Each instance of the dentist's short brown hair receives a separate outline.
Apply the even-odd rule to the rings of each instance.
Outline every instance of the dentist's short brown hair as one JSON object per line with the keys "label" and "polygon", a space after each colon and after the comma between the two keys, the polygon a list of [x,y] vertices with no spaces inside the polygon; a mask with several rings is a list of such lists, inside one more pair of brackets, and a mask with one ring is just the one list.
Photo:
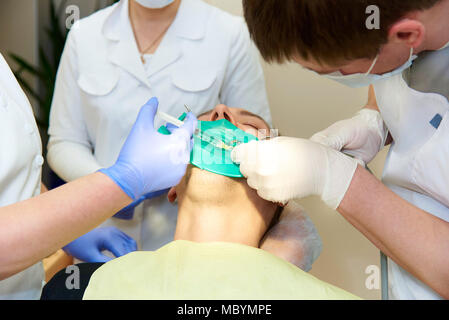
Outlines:
{"label": "dentist's short brown hair", "polygon": [[[336,64],[344,60],[348,61],[363,58],[373,58],[378,52],[381,46],[388,42],[388,32],[391,26],[409,13],[429,9],[442,0],[243,0],[244,15],[251,35],[259,50],[266,61],[283,63],[290,60],[297,55],[307,60],[311,57],[318,62],[325,62],[329,64]],[[378,6],[380,15],[380,29],[370,29],[366,28],[366,22],[370,15],[366,10],[371,5]]]}

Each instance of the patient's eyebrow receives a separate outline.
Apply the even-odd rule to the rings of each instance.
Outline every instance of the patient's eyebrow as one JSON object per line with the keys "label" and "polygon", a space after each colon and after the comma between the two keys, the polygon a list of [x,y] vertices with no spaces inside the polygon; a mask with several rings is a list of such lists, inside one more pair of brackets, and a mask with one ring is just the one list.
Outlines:
{"label": "patient's eyebrow", "polygon": [[267,122],[260,116],[256,114],[250,112],[246,110],[241,110],[239,111],[240,115],[245,116],[250,116],[259,118],[259,119],[265,123]]}

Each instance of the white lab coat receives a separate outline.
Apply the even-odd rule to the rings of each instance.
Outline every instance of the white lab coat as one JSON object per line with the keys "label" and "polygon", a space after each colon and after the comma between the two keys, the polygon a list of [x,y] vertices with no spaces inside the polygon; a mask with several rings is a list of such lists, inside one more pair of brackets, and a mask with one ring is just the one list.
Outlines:
{"label": "white lab coat", "polygon": [[[407,201],[433,215],[445,221],[449,221],[449,76],[449,47],[443,50],[421,54],[410,69],[399,75],[375,83],[374,86],[381,114],[394,140],[385,164],[382,180],[390,189]],[[389,295],[391,299],[442,299],[439,295],[425,284],[420,281],[390,259],[388,263],[389,287]]]}
{"label": "white lab coat", "polygon": [[[43,162],[41,143],[39,134],[30,104],[2,55],[0,55],[0,175],[0,207],[5,206],[34,197],[40,194],[41,180],[41,169]],[[11,299],[39,299],[45,279],[42,263],[40,262],[31,267],[0,282],[0,300]],[[25,241],[21,245],[26,246],[29,244]],[[13,255],[14,251],[9,253]]]}
{"label": "white lab coat", "polygon": [[[196,114],[209,110],[219,103],[234,107],[244,107],[271,122],[262,70],[257,52],[242,18],[233,16],[198,0],[183,0],[175,19],[165,35],[159,47],[146,66],[142,64],[129,19],[128,0],[123,0],[118,3],[81,20],[70,31],[58,73],[50,120],[48,154],[48,161],[53,170],[66,181],[71,181],[114,163],[142,105],[153,96],[158,96],[161,110],[177,117],[185,111],[184,104],[188,105]],[[173,239],[177,208],[167,202],[164,195],[156,199],[147,201],[136,209],[134,220],[128,221],[112,218],[106,224],[114,224],[134,238],[143,249],[155,250]],[[155,147],[148,140],[148,147]]]}

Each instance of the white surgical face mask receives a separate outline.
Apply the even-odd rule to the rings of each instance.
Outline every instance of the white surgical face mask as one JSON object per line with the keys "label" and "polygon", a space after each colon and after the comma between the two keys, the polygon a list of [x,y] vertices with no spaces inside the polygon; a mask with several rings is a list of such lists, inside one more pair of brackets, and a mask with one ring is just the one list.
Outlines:
{"label": "white surgical face mask", "polygon": [[345,75],[338,71],[330,74],[324,75],[326,77],[333,80],[353,88],[356,88],[368,86],[379,80],[389,78],[401,73],[405,70],[409,68],[417,57],[416,55],[413,55],[413,47],[410,51],[410,56],[408,60],[405,64],[398,68],[390,72],[381,75],[375,74],[370,74],[376,64],[379,54],[376,57],[372,64],[367,73],[363,74],[361,73]]}
{"label": "white surgical face mask", "polygon": [[145,7],[150,8],[156,9],[165,7],[169,5],[175,1],[173,0],[135,0],[136,2]]}

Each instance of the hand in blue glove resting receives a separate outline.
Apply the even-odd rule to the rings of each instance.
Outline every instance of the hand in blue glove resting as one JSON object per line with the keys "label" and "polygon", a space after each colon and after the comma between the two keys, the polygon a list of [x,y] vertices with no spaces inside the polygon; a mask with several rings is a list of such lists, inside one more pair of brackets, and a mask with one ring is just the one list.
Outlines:
{"label": "hand in blue glove resting", "polygon": [[117,257],[118,257],[137,250],[137,245],[134,239],[133,239],[115,227],[102,227],[93,230],[73,241],[63,248],[66,253],[84,262],[106,262],[113,259],[103,254],[102,251],[107,250],[113,253]]}
{"label": "hand in blue glove resting", "polygon": [[154,126],[154,118],[157,111],[158,101],[156,98],[152,98],[142,107],[135,123],[120,153],[117,161],[113,166],[99,171],[107,175],[129,196],[134,200],[137,200],[144,195],[149,193],[167,189],[179,183],[184,174],[190,159],[191,143],[191,139],[197,124],[197,119],[192,113],[188,113],[183,125],[179,128],[173,130],[171,135],[165,135],[158,133]]}
{"label": "hand in blue glove resting", "polygon": [[134,210],[139,204],[145,200],[153,198],[161,195],[167,193],[169,189],[165,189],[167,190],[163,190],[146,194],[146,195],[142,196],[137,200],[136,200],[115,214],[113,217],[119,219],[126,220],[130,220],[132,219],[134,214]]}

